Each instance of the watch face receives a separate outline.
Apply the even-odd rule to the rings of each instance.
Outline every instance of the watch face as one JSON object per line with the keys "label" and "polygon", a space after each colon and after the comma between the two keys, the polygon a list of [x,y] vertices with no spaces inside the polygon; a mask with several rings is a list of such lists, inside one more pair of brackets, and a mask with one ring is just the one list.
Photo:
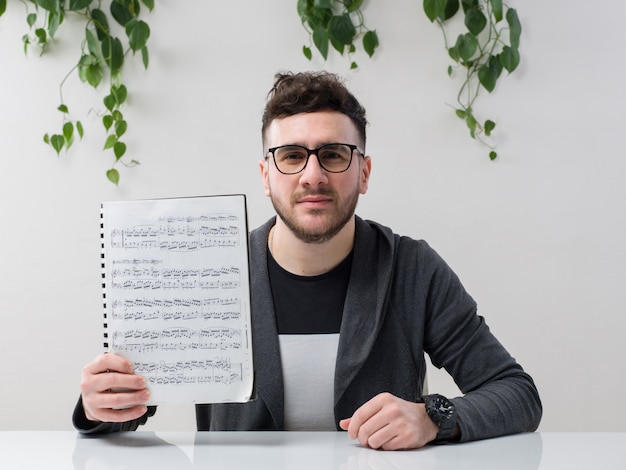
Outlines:
{"label": "watch face", "polygon": [[425,397],[427,415],[438,425],[440,430],[435,441],[444,441],[448,439],[453,435],[456,423],[455,412],[455,408],[452,402],[442,395],[435,394]]}
{"label": "watch face", "polygon": [[448,417],[454,412],[454,407],[451,402],[446,399],[442,397],[436,397],[433,403],[433,408],[443,417]]}

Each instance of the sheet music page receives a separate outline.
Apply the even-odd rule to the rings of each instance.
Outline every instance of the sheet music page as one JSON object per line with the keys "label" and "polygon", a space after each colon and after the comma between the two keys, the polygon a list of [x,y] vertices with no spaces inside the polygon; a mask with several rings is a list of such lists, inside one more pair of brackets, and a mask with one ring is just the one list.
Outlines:
{"label": "sheet music page", "polygon": [[132,361],[136,373],[145,377],[151,392],[150,404],[242,402],[248,401],[252,395],[253,373],[251,334],[247,223],[245,195],[230,195],[189,198],[112,202],[102,203],[102,256],[105,322],[105,344],[109,351],[125,356]]}

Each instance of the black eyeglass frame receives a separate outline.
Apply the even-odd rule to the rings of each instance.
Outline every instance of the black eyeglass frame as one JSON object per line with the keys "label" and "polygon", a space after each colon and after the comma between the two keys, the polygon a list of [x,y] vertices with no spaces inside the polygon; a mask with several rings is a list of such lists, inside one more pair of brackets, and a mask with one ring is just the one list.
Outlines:
{"label": "black eyeglass frame", "polygon": [[[344,143],[333,142],[331,143],[324,144],[315,149],[310,149],[301,145],[295,144],[289,144],[268,148],[267,152],[272,155],[276,169],[281,173],[287,175],[294,175],[302,172],[308,164],[310,156],[314,154],[318,159],[318,163],[322,169],[330,173],[342,173],[346,171],[350,168],[355,149],[361,156],[364,156],[364,152],[360,150],[357,145]],[[343,145],[351,149],[351,153],[349,162],[346,168],[340,171],[335,171],[327,169],[322,163],[318,156],[318,152],[325,147],[334,145]],[[280,169],[276,161],[275,151],[285,147],[294,147],[302,149],[307,152],[307,157],[304,166],[299,170],[295,172],[285,172]],[[269,159],[269,155],[266,155],[265,159]]]}

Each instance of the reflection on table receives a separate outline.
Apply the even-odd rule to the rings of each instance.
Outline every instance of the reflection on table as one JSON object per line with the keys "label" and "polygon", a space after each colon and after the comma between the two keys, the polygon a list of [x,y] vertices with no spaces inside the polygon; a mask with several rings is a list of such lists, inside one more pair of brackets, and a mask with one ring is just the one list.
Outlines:
{"label": "reflection on table", "polygon": [[73,461],[75,470],[139,468],[162,468],[163,462],[168,461],[170,467],[182,470],[190,468],[217,469],[316,469],[364,470],[375,469],[414,469],[478,468],[482,470],[523,469],[537,470],[542,452],[541,434],[532,433],[503,439],[458,445],[432,446],[418,450],[389,452],[367,449],[349,440],[346,433],[294,432],[287,433],[265,432],[246,433],[236,432],[178,434],[128,433],[97,438],[77,438]]}
{"label": "reflection on table", "polygon": [[345,432],[169,432],[134,432],[95,437],[84,436],[68,431],[0,431],[0,467],[4,469],[38,469],[113,470],[149,468],[154,470],[163,469],[256,469],[375,470],[398,469],[531,470],[626,469],[626,433],[529,433],[469,443],[425,447],[417,450],[388,452],[368,449],[349,439]]}

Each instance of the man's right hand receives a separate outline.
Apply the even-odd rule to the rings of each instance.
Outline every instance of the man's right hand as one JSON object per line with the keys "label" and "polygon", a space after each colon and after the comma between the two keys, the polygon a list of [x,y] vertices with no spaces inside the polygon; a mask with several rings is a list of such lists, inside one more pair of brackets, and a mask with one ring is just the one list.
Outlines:
{"label": "man's right hand", "polygon": [[139,418],[147,412],[146,404],[150,395],[144,378],[134,374],[132,365],[130,361],[119,355],[112,353],[106,353],[98,356],[83,368],[81,380],[81,387],[82,401],[86,417],[91,421],[98,422],[124,422]]}

